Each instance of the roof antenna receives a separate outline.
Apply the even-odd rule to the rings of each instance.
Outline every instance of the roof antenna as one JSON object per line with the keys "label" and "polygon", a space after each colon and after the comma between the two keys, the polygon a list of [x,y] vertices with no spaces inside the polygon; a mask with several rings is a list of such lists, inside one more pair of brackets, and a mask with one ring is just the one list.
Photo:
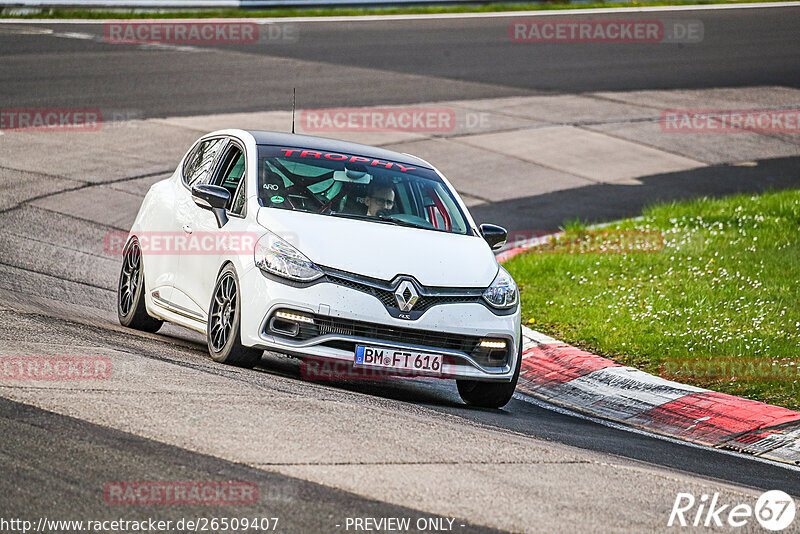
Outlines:
{"label": "roof antenna", "polygon": [[296,88],[293,88],[293,97],[292,118],[292,134],[295,134],[295,118],[296,96]]}

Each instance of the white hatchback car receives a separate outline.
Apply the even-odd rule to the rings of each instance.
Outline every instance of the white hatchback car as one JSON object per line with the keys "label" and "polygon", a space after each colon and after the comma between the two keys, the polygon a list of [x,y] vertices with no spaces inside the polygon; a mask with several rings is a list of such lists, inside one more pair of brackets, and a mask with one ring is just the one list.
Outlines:
{"label": "white hatchback car", "polygon": [[126,241],[118,294],[118,316],[123,325],[155,333],[165,320],[205,334],[212,359],[249,368],[257,364],[264,350],[320,361],[334,360],[353,368],[456,379],[461,398],[472,406],[503,407],[512,397],[520,370],[521,346],[519,298],[515,280],[497,263],[492,250],[506,242],[506,230],[492,225],[476,225],[461,199],[443,175],[423,159],[379,148],[311,136],[259,131],[225,130],[209,134],[196,141],[172,176],[150,187]]}

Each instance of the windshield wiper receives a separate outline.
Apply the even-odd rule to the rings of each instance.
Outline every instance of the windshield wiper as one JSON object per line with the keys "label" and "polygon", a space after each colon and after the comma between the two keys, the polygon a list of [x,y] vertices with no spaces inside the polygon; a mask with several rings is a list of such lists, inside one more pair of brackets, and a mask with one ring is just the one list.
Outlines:
{"label": "windshield wiper", "polygon": [[354,219],[359,220],[366,220],[378,222],[383,222],[391,224],[398,224],[398,222],[391,219],[364,215],[343,213],[339,212],[332,212],[328,215],[337,217]]}
{"label": "windshield wiper", "polygon": [[391,217],[379,216],[378,219],[383,221],[387,221],[395,224],[401,226],[416,228],[425,229],[434,229],[433,227],[419,224],[413,222],[400,219],[396,219]]}
{"label": "windshield wiper", "polygon": [[433,229],[433,228],[408,221],[393,218],[385,216],[372,216],[355,214],[339,213],[331,213],[330,215],[339,217],[356,219],[359,220],[366,220],[391,224],[400,226],[424,229]]}

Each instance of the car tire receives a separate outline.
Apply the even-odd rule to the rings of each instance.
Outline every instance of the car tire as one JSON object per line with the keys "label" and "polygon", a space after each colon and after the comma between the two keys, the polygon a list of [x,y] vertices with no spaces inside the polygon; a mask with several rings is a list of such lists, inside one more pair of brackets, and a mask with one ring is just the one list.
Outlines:
{"label": "car tire", "polygon": [[221,272],[216,283],[209,308],[207,330],[207,343],[210,356],[215,361],[241,367],[252,368],[260,361],[263,351],[242,345],[241,340],[240,322],[241,316],[241,302],[238,279],[234,267],[229,264]]}
{"label": "car tire", "polygon": [[511,399],[515,391],[521,368],[522,352],[521,335],[520,338],[520,345],[517,352],[517,358],[515,371],[511,382],[489,382],[469,380],[457,380],[457,389],[463,401],[469,405],[478,407],[489,408],[500,408],[506,405]]}
{"label": "car tire", "polygon": [[157,332],[163,326],[163,321],[150,316],[147,312],[144,300],[145,288],[142,255],[138,240],[134,237],[126,245],[123,251],[123,263],[119,279],[117,297],[117,309],[119,322],[123,326],[151,333]]}

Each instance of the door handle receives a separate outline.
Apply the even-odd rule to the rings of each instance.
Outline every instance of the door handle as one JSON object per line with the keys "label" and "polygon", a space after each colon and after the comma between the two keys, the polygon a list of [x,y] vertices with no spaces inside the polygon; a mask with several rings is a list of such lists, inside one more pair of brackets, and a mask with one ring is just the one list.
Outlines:
{"label": "door handle", "polygon": [[192,229],[188,224],[184,224],[182,227],[182,228],[187,234],[191,234],[193,230]]}

